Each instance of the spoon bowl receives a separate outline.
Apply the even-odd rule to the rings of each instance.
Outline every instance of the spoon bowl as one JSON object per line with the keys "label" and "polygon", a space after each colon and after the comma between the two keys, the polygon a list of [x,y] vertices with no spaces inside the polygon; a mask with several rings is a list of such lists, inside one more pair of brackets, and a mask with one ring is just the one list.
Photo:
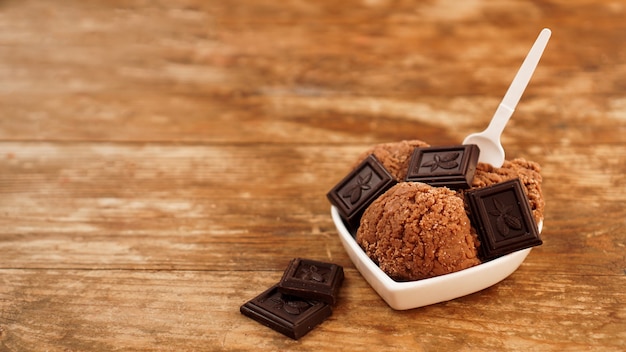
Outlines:
{"label": "spoon bowl", "polygon": [[501,167],[505,159],[505,152],[500,142],[500,136],[492,134],[488,130],[481,132],[468,135],[464,140],[462,144],[474,144],[478,146],[480,150],[479,161],[493,165],[495,167]]}

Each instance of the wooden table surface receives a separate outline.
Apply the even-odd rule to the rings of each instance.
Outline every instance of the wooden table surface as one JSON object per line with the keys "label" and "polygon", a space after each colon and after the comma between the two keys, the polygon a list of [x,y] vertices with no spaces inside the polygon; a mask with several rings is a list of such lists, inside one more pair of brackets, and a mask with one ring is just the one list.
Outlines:
{"label": "wooden table surface", "polygon": [[[6,1],[0,3],[0,351],[201,351],[205,350],[392,351],[623,351],[626,347],[626,5],[626,1],[556,0],[480,1],[300,0],[174,1]],[[358,155],[372,144],[420,138],[434,145],[458,144],[466,134],[485,128],[532,43],[543,26],[554,32],[539,66],[502,138],[508,157],[524,157],[542,164],[546,205],[543,246],[534,249],[516,272],[494,287],[452,301],[405,311],[392,310],[360,275],[342,247],[330,217],[326,192],[344,176]],[[290,339],[240,314],[238,307],[278,281],[293,256],[328,261],[343,265],[347,277],[331,317],[299,341]]]}

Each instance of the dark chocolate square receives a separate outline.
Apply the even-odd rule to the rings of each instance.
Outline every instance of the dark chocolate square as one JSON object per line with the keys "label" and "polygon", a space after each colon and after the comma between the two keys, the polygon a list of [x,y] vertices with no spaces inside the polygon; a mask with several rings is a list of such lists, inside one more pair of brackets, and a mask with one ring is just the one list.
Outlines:
{"label": "dark chocolate square", "polygon": [[480,151],[476,145],[461,145],[441,147],[424,147],[416,148],[412,155],[407,176],[405,180],[411,182],[420,182],[428,184],[432,186],[440,187],[444,186],[453,189],[464,189],[470,187],[474,176]]}
{"label": "dark chocolate square", "polygon": [[326,196],[332,204],[337,207],[340,214],[352,228],[358,227],[360,219],[365,209],[377,198],[398,182],[396,181],[380,162],[376,159],[374,155],[370,155],[336,185]]}
{"label": "dark chocolate square", "polygon": [[282,293],[291,295],[303,298],[317,300],[332,304],[336,303],[339,291],[344,278],[343,268],[335,264],[312,260],[307,259],[295,258],[290,263],[278,285],[278,290]]}
{"label": "dark chocolate square", "polygon": [[329,304],[322,302],[304,299],[282,294],[278,290],[278,286],[274,285],[263,293],[249,301],[240,307],[240,312],[264,325],[269,327],[293,339],[298,339],[306,334],[330,316],[332,312]]}
{"label": "dark chocolate square", "polygon": [[479,248],[483,258],[488,260],[520,250],[542,244],[529,202],[519,179],[514,179],[486,187],[466,192],[466,198],[468,202],[472,223],[478,234],[481,244]]}

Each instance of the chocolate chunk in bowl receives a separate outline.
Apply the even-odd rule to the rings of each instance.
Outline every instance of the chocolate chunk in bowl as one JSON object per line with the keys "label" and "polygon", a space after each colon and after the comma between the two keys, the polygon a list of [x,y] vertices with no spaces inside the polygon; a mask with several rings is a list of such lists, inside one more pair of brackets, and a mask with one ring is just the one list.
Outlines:
{"label": "chocolate chunk in bowl", "polygon": [[438,147],[431,147],[415,148],[411,160],[406,179],[406,181],[413,182],[422,182],[434,186],[443,186],[453,189],[463,189],[470,188],[478,160],[480,151],[476,145],[454,145],[456,146]]}
{"label": "chocolate chunk in bowl", "polygon": [[472,221],[478,233],[481,244],[479,249],[483,258],[489,260],[519,250],[542,244],[528,199],[518,178],[464,193],[469,205]]}
{"label": "chocolate chunk in bowl", "polygon": [[360,217],[367,206],[396,183],[396,181],[393,177],[378,160],[374,155],[370,155],[354,169],[335,186],[328,192],[327,197],[331,204],[335,206],[346,221],[352,230],[359,226]]}

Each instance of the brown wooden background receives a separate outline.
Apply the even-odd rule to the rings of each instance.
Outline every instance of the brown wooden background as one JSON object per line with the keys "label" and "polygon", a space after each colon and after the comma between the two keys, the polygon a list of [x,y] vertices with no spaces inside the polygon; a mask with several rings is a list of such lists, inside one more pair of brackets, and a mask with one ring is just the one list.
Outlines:
{"label": "brown wooden background", "polygon": [[[4,1],[0,1],[0,351],[114,351],[288,350],[319,351],[352,350],[459,351],[496,350],[541,351],[624,351],[626,340],[626,1],[559,0],[479,1],[326,0],[148,1]],[[332,224],[325,194],[344,174],[360,152],[375,143],[417,138],[438,145],[459,143],[466,134],[484,129],[538,32],[545,26],[554,30],[551,42],[502,140],[508,156],[532,159],[543,165],[546,208],[543,246],[533,250],[519,270],[498,285],[456,300],[409,311],[393,311],[383,302],[358,273],[343,250]],[[300,341],[291,340],[239,314],[239,306],[277,281],[290,258],[300,256],[344,265],[347,277],[332,317]]]}

